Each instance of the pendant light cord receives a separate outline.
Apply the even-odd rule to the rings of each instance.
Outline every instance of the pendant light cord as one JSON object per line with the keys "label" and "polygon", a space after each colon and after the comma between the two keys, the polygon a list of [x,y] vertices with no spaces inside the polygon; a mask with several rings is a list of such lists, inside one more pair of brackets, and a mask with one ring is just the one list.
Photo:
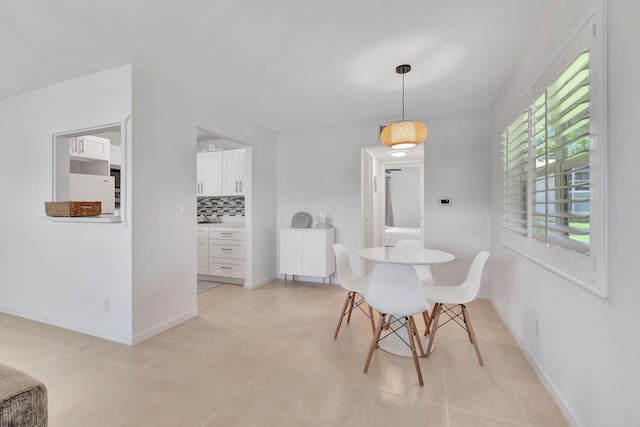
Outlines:
{"label": "pendant light cord", "polygon": [[405,89],[404,78],[405,74],[403,72],[402,77],[402,121],[404,121],[405,105]]}

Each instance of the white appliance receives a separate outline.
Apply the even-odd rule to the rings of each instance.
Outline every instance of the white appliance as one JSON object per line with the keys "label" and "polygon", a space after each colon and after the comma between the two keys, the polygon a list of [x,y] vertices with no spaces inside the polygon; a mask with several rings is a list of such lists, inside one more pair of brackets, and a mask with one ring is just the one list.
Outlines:
{"label": "white appliance", "polygon": [[114,214],[115,205],[115,188],[114,177],[110,176],[81,174],[69,173],[69,201],[102,201],[102,213]]}

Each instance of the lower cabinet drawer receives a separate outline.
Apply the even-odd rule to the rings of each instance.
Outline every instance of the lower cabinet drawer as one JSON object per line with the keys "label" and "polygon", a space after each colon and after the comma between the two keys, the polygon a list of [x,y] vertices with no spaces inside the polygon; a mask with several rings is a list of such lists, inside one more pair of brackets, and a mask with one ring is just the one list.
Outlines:
{"label": "lower cabinet drawer", "polygon": [[236,259],[243,259],[245,258],[243,241],[229,241],[217,240],[209,239],[209,257],[231,258]]}
{"label": "lower cabinet drawer", "polygon": [[218,276],[238,278],[244,278],[244,260],[237,260],[221,258],[209,258],[209,275]]}
{"label": "lower cabinet drawer", "polygon": [[213,239],[236,240],[244,240],[244,229],[230,228],[218,228],[210,227],[208,238]]}

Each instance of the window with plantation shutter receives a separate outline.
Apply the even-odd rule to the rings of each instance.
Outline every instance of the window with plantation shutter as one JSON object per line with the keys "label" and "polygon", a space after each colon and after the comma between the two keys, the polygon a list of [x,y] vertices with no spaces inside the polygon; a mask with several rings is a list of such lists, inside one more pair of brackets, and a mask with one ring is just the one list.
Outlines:
{"label": "window with plantation shutter", "polygon": [[504,170],[503,191],[503,225],[504,229],[523,235],[527,235],[527,206],[528,140],[528,125],[527,114],[523,113],[509,126],[505,130],[503,134],[503,149],[502,153]]}
{"label": "window with plantation shutter", "polygon": [[544,94],[537,98],[532,107],[532,127],[533,177],[532,200],[532,235],[534,239],[570,250],[585,254],[589,254],[589,140],[590,136],[589,115],[589,52],[587,47],[559,77],[548,86]]}
{"label": "window with plantation shutter", "polygon": [[600,295],[606,296],[605,190],[605,130],[606,122],[605,71],[603,42],[598,42],[595,12],[534,85],[529,97],[511,120],[506,122],[502,135],[502,214],[503,244]]}

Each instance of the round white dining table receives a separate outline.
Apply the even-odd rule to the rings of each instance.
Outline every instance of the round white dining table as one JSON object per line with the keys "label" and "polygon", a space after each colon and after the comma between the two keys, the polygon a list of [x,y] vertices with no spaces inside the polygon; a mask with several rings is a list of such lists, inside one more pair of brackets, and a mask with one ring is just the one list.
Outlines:
{"label": "round white dining table", "polygon": [[[425,265],[449,262],[455,259],[454,255],[445,251],[407,247],[374,247],[360,249],[358,253],[362,258],[372,261],[380,261],[402,263],[406,263],[414,265]],[[379,348],[390,353],[402,356],[412,357],[412,353],[407,343],[409,343],[408,332],[404,324],[398,328],[395,333],[390,333],[378,343]],[[417,336],[421,339],[425,352],[428,342],[428,338],[420,334]]]}
{"label": "round white dining table", "polygon": [[381,261],[403,263],[407,263],[415,265],[420,265],[442,263],[453,261],[456,257],[452,254],[444,251],[429,249],[423,249],[408,247],[373,247],[360,249],[358,253],[362,258],[373,261]]}

